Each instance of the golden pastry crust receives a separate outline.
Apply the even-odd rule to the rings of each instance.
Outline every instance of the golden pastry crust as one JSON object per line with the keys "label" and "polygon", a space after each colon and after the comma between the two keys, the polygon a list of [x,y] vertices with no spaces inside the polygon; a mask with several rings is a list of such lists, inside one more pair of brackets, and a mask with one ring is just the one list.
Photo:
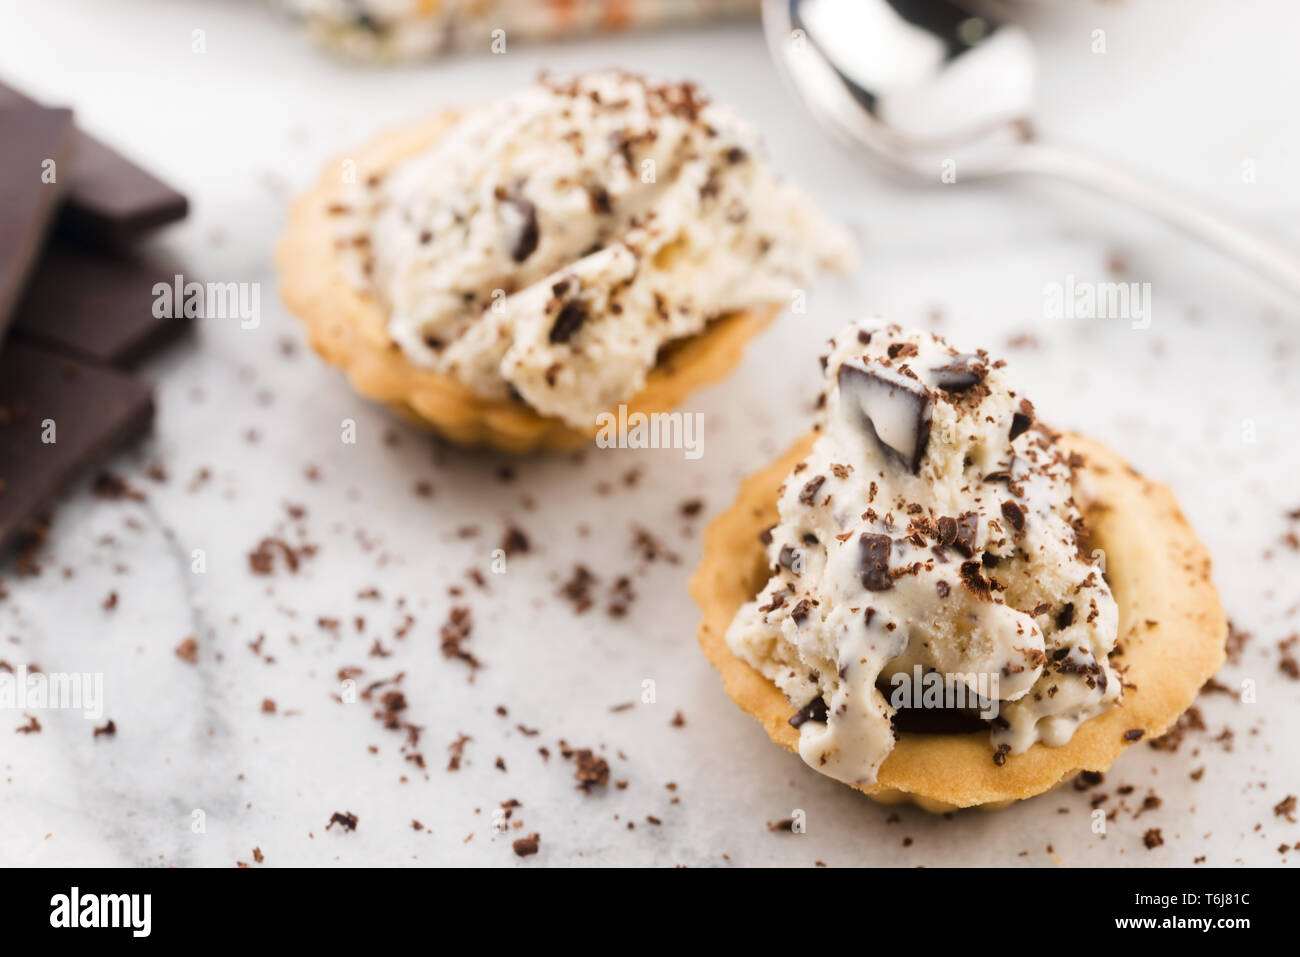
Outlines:
{"label": "golden pastry crust", "polygon": [[[861,789],[872,799],[888,804],[910,801],[935,814],[969,806],[998,807],[1046,792],[1082,770],[1103,771],[1131,744],[1134,731],[1145,741],[1162,734],[1193,701],[1202,686],[1224,662],[1227,621],[1211,577],[1211,560],[1167,487],[1143,478],[1103,445],[1068,434],[1061,439],[1066,450],[1080,453],[1085,461],[1075,494],[1091,531],[1089,546],[1105,552],[1105,573],[1120,611],[1116,661],[1125,669],[1126,692],[1120,705],[1083,723],[1061,748],[1038,743],[1023,754],[1008,756],[1004,766],[994,765],[988,732],[943,735],[904,733],[881,767],[876,785]],[[815,437],[810,433],[769,466],[746,479],[733,506],[713,521],[705,533],[703,558],[689,585],[703,616],[698,637],[705,654],[722,675],[725,689],[736,704],[760,721],[772,740],[796,752],[799,732],[787,723],[796,710],[774,684],[730,651],[724,636],[738,608],[757,594],[767,580],[766,553],[757,535],[778,521],[777,490],[796,463],[808,455]]]}
{"label": "golden pastry crust", "polygon": [[[387,334],[387,315],[374,298],[349,284],[335,245],[330,209],[344,193],[343,164],[349,160],[358,183],[429,147],[459,116],[450,110],[422,123],[385,132],[355,153],[327,166],[313,187],[294,201],[276,257],[282,280],[281,295],[288,307],[306,324],[310,344],[329,363],[341,368],[358,394],[387,404],[408,421],[430,428],[462,446],[484,446],[515,453],[569,449],[589,443],[598,430],[594,422],[588,431],[577,429],[556,418],[538,414],[521,402],[482,398],[455,379],[411,363]],[[779,309],[769,308],[726,315],[712,322],[703,332],[664,347],[642,390],[626,402],[628,413],[665,411],[678,405],[692,390],[726,376],[739,360],[746,342],[777,315]]]}

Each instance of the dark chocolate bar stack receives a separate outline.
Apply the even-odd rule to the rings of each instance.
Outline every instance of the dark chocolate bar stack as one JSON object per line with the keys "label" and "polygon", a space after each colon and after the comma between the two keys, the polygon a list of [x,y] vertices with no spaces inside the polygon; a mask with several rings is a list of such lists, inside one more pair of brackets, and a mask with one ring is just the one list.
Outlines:
{"label": "dark chocolate bar stack", "polygon": [[170,283],[176,270],[155,265],[132,250],[133,244],[158,227],[186,216],[187,198],[120,154],[76,129],[70,109],[46,108],[0,82],[0,559],[22,538],[41,534],[43,513],[63,485],[148,429],[153,417],[152,388],[129,371],[140,358],[187,328],[184,318],[155,317],[153,286],[160,281]]}

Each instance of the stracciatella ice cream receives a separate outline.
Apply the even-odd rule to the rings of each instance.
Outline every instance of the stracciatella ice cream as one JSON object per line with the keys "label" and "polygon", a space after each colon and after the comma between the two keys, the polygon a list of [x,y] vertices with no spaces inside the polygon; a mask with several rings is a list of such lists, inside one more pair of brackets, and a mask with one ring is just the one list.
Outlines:
{"label": "stracciatella ice cream", "polygon": [[896,691],[915,675],[940,676],[989,708],[991,758],[999,765],[1039,741],[1056,746],[1067,742],[1081,722],[1112,707],[1123,696],[1122,679],[1107,660],[1117,636],[1118,609],[1096,561],[1080,547],[1083,520],[1072,495],[1072,476],[1079,463],[1057,446],[1055,433],[1036,421],[1032,404],[1010,387],[1003,365],[983,352],[960,353],[936,335],[873,322],[852,325],[835,340],[827,360],[823,434],[781,487],[778,524],[767,533],[771,577],[756,599],[741,607],[726,635],[730,649],[776,684],[796,707],[800,754],[809,765],[841,781],[870,787],[895,742]]}
{"label": "stracciatella ice cream", "polygon": [[376,297],[389,314],[389,334],[412,362],[454,377],[485,398],[519,397],[538,412],[591,428],[599,414],[639,391],[664,344],[701,332],[712,319],[740,310],[785,304],[820,271],[849,269],[853,250],[846,232],[822,216],[805,193],[779,178],[766,161],[757,134],[728,109],[704,100],[690,84],[656,85],[625,73],[601,72],[561,82],[545,79],[511,96],[469,110],[431,147],[356,188],[356,195],[340,209],[338,242],[354,285]]}

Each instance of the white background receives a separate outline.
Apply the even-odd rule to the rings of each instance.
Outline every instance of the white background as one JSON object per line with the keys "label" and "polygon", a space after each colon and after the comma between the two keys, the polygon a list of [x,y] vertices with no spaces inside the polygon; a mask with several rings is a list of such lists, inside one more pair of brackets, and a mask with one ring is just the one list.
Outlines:
{"label": "white background", "polygon": [[[1300,831],[1270,809],[1300,785],[1295,746],[1300,685],[1280,674],[1275,643],[1295,629],[1300,554],[1280,544],[1287,510],[1300,508],[1296,303],[1142,216],[1051,183],[903,187],[827,141],[776,76],[754,24],[543,47],[386,70],[337,62],[258,3],[0,2],[0,72],[41,99],[74,107],[83,126],[131,152],[191,195],[193,215],[158,241],[195,278],[262,283],[262,324],[255,332],[214,320],[143,371],[157,382],[159,412],[153,439],[113,465],[149,495],[146,503],[103,503],[79,484],[61,503],[42,576],[7,580],[0,608],[0,658],[53,671],[102,671],[117,737],[95,739],[79,714],[42,712],[42,734],[14,735],[22,715],[0,713],[0,864],[234,864],[259,847],[270,864],[518,864],[507,839],[491,833],[491,809],[516,797],[524,832],[541,833],[539,864],[1124,865],[1281,864]],[[1219,695],[1201,701],[1210,733],[1190,736],[1176,755],[1133,747],[1099,789],[1135,808],[1152,788],[1164,804],[1137,817],[1122,811],[1102,838],[1089,830],[1088,796],[1067,788],[1005,811],[936,817],[881,808],[785,754],[728,701],[695,644],[696,611],[685,590],[700,538],[676,516],[679,502],[700,495],[710,516],[730,503],[737,481],[781,450],[810,423],[821,342],[847,320],[869,313],[936,328],[960,345],[1003,353],[1045,419],[1108,441],[1143,471],[1171,484],[1216,558],[1216,578],[1233,621],[1256,636],[1224,681],[1256,680],[1258,704]],[[815,286],[807,316],[788,316],[756,342],[730,380],[690,398],[709,426],[705,453],[613,451],[519,461],[514,484],[497,481],[498,458],[437,447],[360,400],[309,352],[281,353],[300,333],[276,298],[271,256],[288,200],[326,161],[384,126],[515,88],[544,67],[562,71],[607,65],[695,80],[762,126],[775,161],[860,236],[860,275]],[[1274,230],[1300,249],[1299,8],[1294,3],[1149,0],[1100,5],[1079,1],[1024,11],[1041,54],[1041,124],[1046,131],[1146,169]],[[1044,283],[1104,279],[1113,257],[1153,290],[1153,325],[1043,319]],[[401,672],[428,772],[403,759],[401,733],[383,729],[368,704],[337,704],[339,667],[364,666],[361,683]],[[609,581],[628,572],[639,597],[627,619],[574,614],[555,591],[579,560]],[[321,549],[296,575],[252,576],[246,554],[285,521],[285,503],[305,505],[307,537]],[[440,656],[437,636],[459,582],[476,619],[469,646],[486,664],[471,685],[464,666]],[[584,796],[556,747],[559,739],[601,750],[627,788]],[[536,546],[481,592],[467,583],[514,519]],[[653,528],[683,560],[644,565],[629,545],[634,521]],[[461,771],[446,773],[446,745],[462,732],[472,736]],[[764,822],[806,811],[808,834],[769,833]],[[658,702],[611,714],[610,706],[638,699],[643,679],[655,680]],[[417,620],[404,640],[393,639],[399,596]],[[357,832],[324,831],[334,810],[358,814]],[[197,666],[173,654],[187,634],[201,643]],[[331,636],[317,616],[366,619]],[[342,419],[358,421],[357,445],[339,442]],[[157,485],[142,472],[156,458],[171,478]],[[189,554],[206,550],[207,574],[190,574]],[[1146,851],[1141,834],[1156,826],[1166,843]],[[206,30],[207,53],[191,53],[191,30]],[[1040,347],[1008,349],[1008,338],[1026,332]],[[1107,53],[1091,53],[1092,30],[1106,30]],[[193,810],[206,812],[206,834],[191,833]],[[1236,731],[1230,750],[1212,739],[1227,725]],[[419,479],[437,487],[427,501],[411,491]],[[190,479],[206,467],[213,479],[191,492]],[[393,657],[366,657],[377,636]],[[354,597],[374,585],[381,601]]]}

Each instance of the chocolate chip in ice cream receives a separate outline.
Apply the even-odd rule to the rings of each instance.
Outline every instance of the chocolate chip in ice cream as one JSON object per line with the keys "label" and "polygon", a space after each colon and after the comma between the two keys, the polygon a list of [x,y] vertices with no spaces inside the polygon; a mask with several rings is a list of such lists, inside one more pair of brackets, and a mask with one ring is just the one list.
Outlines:
{"label": "chocolate chip in ice cream", "polygon": [[894,587],[889,568],[889,560],[891,548],[891,539],[887,535],[864,533],[860,537],[859,544],[860,554],[859,559],[861,580],[863,587],[871,591],[883,591]]}
{"label": "chocolate chip in ice cream", "polygon": [[1013,440],[1028,430],[1034,419],[1034,407],[1026,398],[1020,401],[1019,410],[1013,416],[1012,423],[1009,433],[1009,439]]}
{"label": "chocolate chip in ice cream", "polygon": [[788,545],[784,545],[780,550],[778,558],[779,564],[795,574],[799,574],[802,566],[802,557],[800,551]]}
{"label": "chocolate chip in ice cream", "polygon": [[554,343],[567,343],[579,330],[587,318],[587,308],[580,300],[574,300],[564,305],[559,312],[549,333],[549,342]]}
{"label": "chocolate chip in ice cream", "polygon": [[825,481],[825,475],[818,475],[808,481],[801,490],[799,494],[799,501],[803,504],[811,506],[815,504],[815,497]]}
{"label": "chocolate chip in ice cream", "polygon": [[955,518],[948,516],[940,517],[937,524],[938,541],[941,546],[952,547],[966,558],[973,557],[975,550],[975,544],[978,532],[978,514],[972,510],[961,514]]}
{"label": "chocolate chip in ice cream", "polygon": [[538,247],[540,232],[535,205],[523,196],[520,186],[502,198],[502,202],[516,213],[520,221],[511,246],[511,257],[517,264],[527,260]]}
{"label": "chocolate chip in ice cream", "polygon": [[796,729],[808,721],[826,723],[828,715],[828,708],[822,697],[818,696],[798,711],[788,720],[788,724]]}
{"label": "chocolate chip in ice cream", "polygon": [[933,400],[928,390],[919,382],[888,370],[869,368],[855,361],[842,364],[837,374],[840,396],[846,412],[855,419],[858,426],[872,436],[888,456],[913,473],[917,471],[928,444]]}
{"label": "chocolate chip in ice cream", "polygon": [[947,363],[931,369],[938,387],[948,392],[964,392],[983,380],[988,370],[984,360],[976,353],[964,353],[953,356]]}

